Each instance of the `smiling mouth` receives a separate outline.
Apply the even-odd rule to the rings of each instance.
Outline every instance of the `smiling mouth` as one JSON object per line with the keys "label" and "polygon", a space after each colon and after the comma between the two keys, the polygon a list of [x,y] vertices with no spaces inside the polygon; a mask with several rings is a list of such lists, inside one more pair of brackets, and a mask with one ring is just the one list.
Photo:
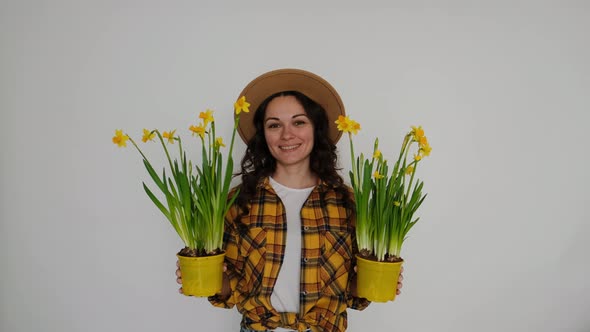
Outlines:
{"label": "smiling mouth", "polygon": [[279,146],[280,149],[284,151],[294,150],[295,149],[302,145],[300,144],[296,144],[298,145],[281,146]]}

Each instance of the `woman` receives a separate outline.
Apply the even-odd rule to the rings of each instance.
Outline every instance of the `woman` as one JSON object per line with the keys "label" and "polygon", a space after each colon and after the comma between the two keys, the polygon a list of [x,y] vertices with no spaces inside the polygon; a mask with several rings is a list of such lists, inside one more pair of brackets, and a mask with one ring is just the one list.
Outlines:
{"label": "woman", "polygon": [[[369,304],[367,300],[355,297],[355,278],[354,263],[357,250],[354,225],[354,204],[351,192],[337,172],[337,157],[335,144],[340,134],[335,127],[334,120],[345,112],[341,101],[335,90],[319,76],[301,70],[285,69],[267,73],[252,81],[242,93],[257,111],[240,119],[240,134],[247,144],[247,150],[241,164],[241,182],[236,200],[226,217],[225,236],[226,264],[224,286],[221,294],[208,298],[213,305],[226,308],[236,305],[243,315],[241,331],[345,331],[347,324],[346,308],[362,310]],[[180,273],[177,269],[178,282],[182,283]]]}

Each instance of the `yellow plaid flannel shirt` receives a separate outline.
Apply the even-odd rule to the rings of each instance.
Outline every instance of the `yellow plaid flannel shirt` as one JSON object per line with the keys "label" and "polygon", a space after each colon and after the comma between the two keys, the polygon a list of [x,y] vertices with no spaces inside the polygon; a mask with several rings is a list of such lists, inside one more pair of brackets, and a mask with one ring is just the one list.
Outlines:
{"label": "yellow plaid flannel shirt", "polygon": [[[345,331],[347,326],[347,307],[362,310],[370,304],[366,299],[352,297],[349,292],[350,281],[354,273],[353,266],[357,250],[353,216],[349,217],[350,211],[344,208],[342,197],[324,183],[320,183],[311,193],[301,209],[302,239],[302,251],[300,285],[300,311],[296,313],[279,313],[271,306],[270,299],[283,259],[286,237],[285,208],[269,183],[268,177],[263,179],[257,187],[257,193],[249,206],[250,213],[241,217],[241,221],[247,228],[241,235],[234,221],[240,210],[235,205],[230,208],[225,221],[224,247],[226,254],[227,274],[229,278],[232,292],[229,298],[223,300],[219,295],[208,298],[213,305],[225,308],[232,308],[235,304],[243,316],[242,325],[255,330],[263,330],[281,327],[303,331],[309,328],[315,332]],[[322,202],[321,195],[325,196]]]}

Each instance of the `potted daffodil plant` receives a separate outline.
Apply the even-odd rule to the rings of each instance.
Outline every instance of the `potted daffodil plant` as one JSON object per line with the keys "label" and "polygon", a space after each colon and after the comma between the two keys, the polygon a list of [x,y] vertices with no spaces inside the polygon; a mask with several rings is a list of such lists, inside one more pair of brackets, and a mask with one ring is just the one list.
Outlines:
{"label": "potted daffodil plant", "polygon": [[414,215],[423,202],[426,196],[423,192],[423,182],[416,177],[416,171],[423,158],[430,155],[431,148],[421,126],[414,127],[404,136],[399,154],[396,161],[391,167],[379,149],[379,140],[375,139],[372,155],[366,156],[362,153],[356,157],[352,136],[360,130],[360,124],[346,116],[340,116],[336,123],[340,131],[348,134],[350,144],[351,164],[350,179],[356,206],[356,236],[359,253],[357,257],[357,291],[359,296],[375,302],[391,301],[395,299],[397,282],[403,261],[401,254],[402,246],[410,229],[418,222],[419,218]]}
{"label": "potted daffodil plant", "polygon": [[[127,141],[131,142],[143,159],[143,163],[156,188],[156,193],[143,182],[143,188],[149,198],[170,223],[183,242],[185,247],[177,254],[183,279],[183,291],[184,295],[210,296],[220,292],[222,285],[223,262],[225,254],[222,250],[223,246],[224,218],[227,211],[233,202],[228,196],[233,170],[232,153],[240,112],[249,112],[249,104],[242,96],[234,105],[235,113],[233,130],[227,158],[224,157],[222,148],[226,147],[222,138],[216,135],[215,122],[213,111],[207,110],[199,115],[200,122],[189,127],[190,132],[201,141],[200,161],[195,163],[187,157],[180,135],[176,135],[176,130],[164,131],[143,129],[142,141],[146,143],[158,140],[165,154],[168,164],[159,175],[135,140],[121,130],[116,130],[112,142],[121,148],[127,146]],[[178,156],[173,158],[171,148],[175,143],[178,147]]]}

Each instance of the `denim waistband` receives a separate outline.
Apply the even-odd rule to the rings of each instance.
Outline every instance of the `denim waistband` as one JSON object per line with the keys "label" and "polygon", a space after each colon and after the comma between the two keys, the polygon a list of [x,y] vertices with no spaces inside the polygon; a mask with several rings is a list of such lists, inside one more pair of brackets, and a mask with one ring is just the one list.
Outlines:
{"label": "denim waistband", "polygon": [[241,327],[240,332],[268,332],[268,330],[253,330],[246,327]]}

